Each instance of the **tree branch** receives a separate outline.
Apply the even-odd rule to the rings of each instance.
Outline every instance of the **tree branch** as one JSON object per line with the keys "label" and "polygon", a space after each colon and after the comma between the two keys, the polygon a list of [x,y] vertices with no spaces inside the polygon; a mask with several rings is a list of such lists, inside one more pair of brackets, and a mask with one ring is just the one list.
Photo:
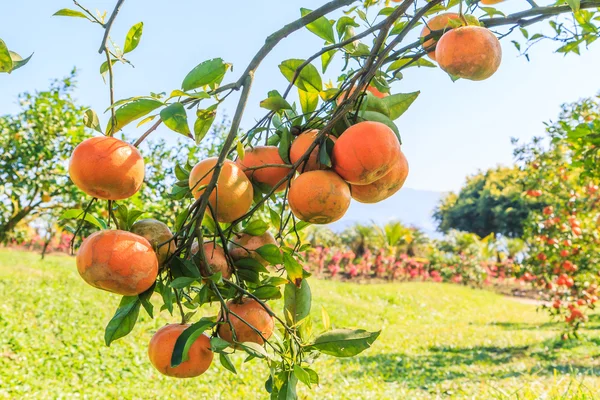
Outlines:
{"label": "tree branch", "polygon": [[[493,27],[512,24],[516,24],[520,26],[530,25],[532,23],[526,18],[531,17],[537,17],[534,22],[538,22],[546,18],[568,12],[572,11],[569,5],[537,7],[531,9],[509,15],[503,18],[488,18],[480,19],[481,24],[486,27]],[[600,1],[582,1],[580,5],[580,9],[596,8],[600,7]]]}
{"label": "tree branch", "polygon": [[107,45],[107,41],[113,24],[116,17],[119,12],[121,7],[125,0],[118,0],[116,5],[109,19],[106,24],[103,25],[103,26],[105,30],[102,42],[101,43],[98,53],[102,53],[105,49]]}

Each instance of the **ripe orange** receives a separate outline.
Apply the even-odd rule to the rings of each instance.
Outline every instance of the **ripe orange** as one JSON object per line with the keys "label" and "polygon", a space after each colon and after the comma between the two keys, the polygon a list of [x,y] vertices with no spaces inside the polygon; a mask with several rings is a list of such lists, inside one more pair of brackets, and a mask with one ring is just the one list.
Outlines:
{"label": "ripe orange", "polygon": [[480,4],[481,3],[485,5],[492,5],[500,3],[504,1],[505,0],[480,0]]}
{"label": "ripe orange", "polygon": [[440,67],[449,74],[462,78],[477,81],[486,79],[493,75],[500,66],[502,53],[500,42],[496,36],[489,30],[485,28],[477,26],[463,26],[446,32],[439,40],[436,47],[436,58]]}
{"label": "ripe orange", "polygon": [[265,233],[259,236],[254,236],[244,233],[238,235],[234,235],[233,241],[229,245],[229,253],[234,260],[238,260],[244,258],[253,258],[261,263],[265,266],[269,264],[268,261],[264,260],[255,250],[267,244],[271,244],[278,245],[272,234],[268,230]]}
{"label": "ripe orange", "polygon": [[[228,279],[231,277],[231,271],[229,267],[225,253],[222,247],[218,245],[215,245],[212,241],[204,243],[204,253],[208,263],[208,270],[209,274],[213,274],[219,272],[221,272],[223,278]],[[192,245],[191,250],[192,254],[196,254],[198,251],[198,245],[196,241]]]}
{"label": "ripe orange", "polygon": [[[431,33],[431,31],[444,30],[451,27],[449,21],[460,18],[460,15],[456,13],[444,13],[437,15],[428,21],[427,23],[423,28],[420,35],[421,38],[425,37]],[[429,39],[422,44],[423,48],[427,50],[432,50],[427,53],[429,58],[435,61],[436,59],[435,54],[435,50],[434,46],[436,45],[437,41],[436,39]]]}
{"label": "ripe orange", "polygon": [[[296,163],[314,142],[318,134],[318,130],[310,130],[304,132],[297,136],[295,140],[292,143],[290,150],[290,159],[292,163]],[[322,169],[327,169],[327,166],[321,164],[319,160],[319,153],[320,147],[318,146],[313,149],[308,158],[298,169],[299,172],[305,172]],[[333,135],[329,137],[334,143],[336,139]]]}
{"label": "ripe orange", "polygon": [[[274,319],[258,302],[250,298],[243,298],[241,303],[236,303],[230,300],[227,304],[229,309],[261,333],[264,338],[268,340],[272,334],[274,329]],[[230,320],[236,335],[236,342],[252,342],[260,344],[264,344],[263,338],[254,330],[235,316],[230,314]],[[221,338],[233,344],[233,336],[230,325],[226,322],[219,326],[218,333]]]}
{"label": "ripe orange", "polygon": [[204,334],[200,335],[189,348],[188,359],[175,367],[171,367],[171,360],[177,339],[189,325],[185,324],[169,324],[159,329],[153,336],[149,344],[148,353],[151,362],[160,373],[170,377],[185,378],[197,377],[205,372],[210,366],[212,362],[214,354],[210,348],[210,338]]}
{"label": "ripe orange", "polygon": [[150,288],[155,281],[158,273],[158,262],[157,257],[150,243],[143,237],[126,231],[116,230],[105,230],[94,233],[84,240],[78,251],[76,258],[77,269],[82,278],[91,286],[126,296],[131,296],[139,294]]}
{"label": "ripe orange", "polygon": [[367,185],[386,175],[398,161],[401,153],[400,144],[394,132],[386,125],[380,122],[364,121],[350,127],[338,138],[333,148],[332,158],[333,168],[343,179],[352,184],[359,185]]}
{"label": "ripe orange", "polygon": [[288,196],[288,202],[293,213],[300,220],[316,224],[326,224],[339,220],[346,212],[350,204],[351,198],[349,186],[339,175],[332,171],[322,171],[318,170],[308,172],[301,174],[292,184]]}
{"label": "ripe orange", "polygon": [[390,197],[399,190],[400,190],[407,178],[409,170],[409,166],[405,156],[402,152],[399,160],[389,173],[372,183],[367,185],[351,185],[351,194],[353,199],[363,203],[376,203]]}
{"label": "ripe orange", "polygon": [[168,242],[168,243],[158,247],[159,245],[164,243],[171,239],[173,235],[167,225],[162,222],[155,219],[144,219],[136,222],[131,226],[131,232],[147,239],[155,250],[159,261],[159,265],[161,265],[166,261],[169,256],[175,252],[177,246],[174,239]]}
{"label": "ripe orange", "polygon": [[119,200],[129,198],[139,190],[144,180],[144,161],[139,151],[133,146],[121,140],[111,137],[100,136],[87,139],[78,145],[74,150],[69,163],[69,175],[74,184],[80,189],[87,194],[100,199],[113,200]]}
{"label": "ripe orange", "polygon": [[[286,177],[291,169],[284,167],[268,167],[252,170],[246,169],[269,164],[286,165],[282,159],[276,146],[257,146],[251,149],[249,148],[245,150],[245,155],[243,159],[238,159],[236,162],[242,169],[250,180],[256,183],[261,183],[273,188],[279,182]],[[288,182],[284,182],[275,190],[278,192],[285,190]]]}
{"label": "ripe orange", "polygon": [[[230,160],[225,160],[217,182],[217,186],[210,195],[209,202],[215,211],[218,222],[231,222],[242,216],[250,209],[253,199],[253,187],[249,180],[239,166]],[[213,169],[217,163],[217,157],[212,157],[199,162],[191,171],[189,177],[189,183],[193,195],[197,199],[204,193],[205,187],[211,180],[213,173]]]}

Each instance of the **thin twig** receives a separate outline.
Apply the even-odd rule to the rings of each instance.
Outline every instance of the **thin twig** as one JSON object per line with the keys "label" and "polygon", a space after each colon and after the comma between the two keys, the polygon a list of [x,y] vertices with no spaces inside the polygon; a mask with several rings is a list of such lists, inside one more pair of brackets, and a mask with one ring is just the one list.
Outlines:
{"label": "thin twig", "polygon": [[117,3],[106,24],[103,25],[105,30],[104,34],[98,53],[102,53],[107,47],[107,43],[110,32],[115,19],[120,10],[121,7],[125,0],[118,0]]}

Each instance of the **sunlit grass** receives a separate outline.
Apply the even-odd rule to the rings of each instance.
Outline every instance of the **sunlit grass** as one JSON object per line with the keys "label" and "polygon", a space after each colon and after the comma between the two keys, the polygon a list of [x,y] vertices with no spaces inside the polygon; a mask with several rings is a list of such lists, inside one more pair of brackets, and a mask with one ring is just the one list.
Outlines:
{"label": "sunlit grass", "polygon": [[[600,334],[600,319],[594,318],[583,331],[581,342],[564,342],[559,339],[560,325],[550,322],[545,314],[536,312],[534,307],[492,293],[454,285],[427,283],[357,285],[349,283],[312,280],[315,329],[320,329],[321,305],[326,308],[334,326],[382,330],[381,336],[371,349],[352,359],[320,358],[314,367],[320,374],[321,385],[312,389],[300,388],[300,398],[321,399],[408,399],[439,398],[498,399],[588,399],[600,392]],[[144,314],[132,334],[107,348],[103,343],[103,330],[119,301],[120,297],[88,287],[78,276],[71,257],[51,256],[41,262],[37,254],[0,250],[0,398],[74,398],[165,399],[169,398],[244,399],[267,398],[263,385],[268,370],[258,361],[242,364],[242,357],[233,357],[239,374],[234,376],[216,363],[200,379],[180,380],[163,377],[154,370],[147,359],[146,346],[153,332],[165,323],[177,321],[165,311],[152,321]],[[279,310],[281,303],[273,303],[272,307]]]}

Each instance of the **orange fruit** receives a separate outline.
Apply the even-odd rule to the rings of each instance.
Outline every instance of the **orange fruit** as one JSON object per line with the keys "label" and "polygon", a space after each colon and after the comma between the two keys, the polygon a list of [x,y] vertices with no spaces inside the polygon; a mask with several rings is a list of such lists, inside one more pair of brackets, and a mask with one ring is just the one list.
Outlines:
{"label": "orange fruit", "polygon": [[316,224],[326,224],[339,220],[346,212],[350,204],[351,199],[349,185],[333,171],[326,171],[318,170],[304,173],[299,176],[292,184],[288,194],[288,202],[293,213],[300,220]]}
{"label": "orange fruit", "polygon": [[401,189],[408,175],[409,169],[408,163],[405,156],[402,152],[399,160],[389,173],[372,183],[367,185],[351,185],[351,192],[352,198],[362,203],[376,203],[390,197]]}
{"label": "orange fruit", "polygon": [[488,29],[477,26],[464,26],[447,31],[439,40],[436,47],[436,58],[440,67],[449,74],[462,78],[477,81],[487,79],[495,73],[501,62],[502,53],[500,43],[497,37]]}
{"label": "orange fruit", "polygon": [[[460,19],[459,14],[455,13],[443,13],[438,15],[437,15],[428,21],[426,25],[423,28],[420,35],[421,38],[425,37],[431,33],[431,31],[444,30],[451,27],[449,21],[456,19]],[[422,44],[423,48],[427,50],[432,50],[427,53],[429,58],[435,61],[436,59],[435,54],[435,50],[434,46],[436,45],[437,41],[436,39],[429,39]]]}
{"label": "orange fruit", "polygon": [[[231,314],[229,317],[236,335],[236,341],[241,343],[246,342],[253,342],[262,345],[264,342],[263,337],[268,340],[272,335],[274,328],[274,319],[258,302],[250,298],[243,298],[241,303],[237,303],[233,301],[229,301],[227,305],[229,309],[261,333],[262,337],[255,331],[237,317]],[[231,328],[226,321],[218,327],[218,333],[221,338],[233,344],[233,336]],[[219,320],[221,320],[221,314]]]}
{"label": "orange fruit", "polygon": [[492,5],[500,3],[504,1],[505,0],[480,0],[480,4],[481,3],[485,5]]}
{"label": "orange fruit", "polygon": [[[239,166],[229,160],[225,160],[217,181],[217,186],[210,195],[209,202],[216,213],[216,217],[219,222],[232,222],[241,217],[250,209],[253,199],[253,187],[249,180]],[[211,180],[213,173],[213,169],[217,163],[217,158],[213,157],[204,160],[195,165],[189,176],[189,185],[192,191],[193,196],[197,199],[204,193],[205,187]]]}
{"label": "orange fruit", "polygon": [[160,373],[170,377],[185,378],[197,377],[205,372],[210,366],[212,362],[214,354],[210,347],[210,338],[202,333],[193,343],[189,348],[188,359],[175,367],[171,367],[171,360],[177,338],[191,325],[185,324],[169,324],[159,329],[153,336],[149,344],[148,353],[150,360],[153,365]]}
{"label": "orange fruit", "polygon": [[[155,219],[144,219],[135,222],[131,227],[130,231],[147,239],[157,254],[159,265],[162,265],[167,260],[169,256],[175,252],[176,248],[175,240],[170,240],[173,235],[167,225],[162,222]],[[162,246],[158,247],[161,243]],[[168,243],[163,244],[168,241]]]}
{"label": "orange fruit", "polygon": [[350,127],[338,138],[333,148],[332,157],[333,169],[346,181],[355,185],[364,185],[369,184],[386,175],[398,161],[401,153],[400,144],[394,132],[385,124],[372,121],[364,121]]}
{"label": "orange fruit", "polygon": [[107,200],[119,200],[129,198],[140,189],[144,179],[144,162],[141,154],[135,147],[121,140],[111,137],[100,136],[87,139],[78,145],[73,151],[69,165],[69,175],[74,184],[85,193],[94,197]]}
{"label": "orange fruit", "polygon": [[158,273],[158,262],[157,257],[150,243],[143,237],[126,231],[116,230],[104,230],[94,233],[84,240],[79,249],[76,258],[76,263],[79,274],[91,286],[126,296],[133,296],[141,293],[150,288],[155,281]]}
{"label": "orange fruit", "polygon": [[[248,170],[248,168],[257,167],[269,164],[284,165],[286,164],[282,159],[276,146],[257,146],[253,148],[246,148],[244,159],[238,159],[236,162],[242,169],[250,180],[256,183],[260,183],[268,186],[272,188],[290,173],[290,168],[282,167],[268,167],[252,170]],[[284,182],[277,188],[276,193],[285,190],[288,182]]]}
{"label": "orange fruit", "polygon": [[[292,143],[290,150],[290,159],[292,163],[296,163],[314,142],[318,134],[318,130],[310,130],[304,132],[297,136],[295,140]],[[320,146],[316,146],[311,152],[308,158],[298,169],[299,172],[305,172],[322,169],[327,169],[327,166],[321,164],[319,160],[319,154]],[[335,142],[336,138],[332,136],[327,137]]]}
{"label": "orange fruit", "polygon": [[229,253],[234,260],[238,260],[244,258],[253,258],[266,266],[270,263],[263,259],[255,250],[267,244],[271,244],[278,245],[272,234],[267,230],[264,234],[257,236],[253,236],[245,233],[239,234],[234,234],[233,240],[229,245]]}
{"label": "orange fruit", "polygon": [[[224,250],[220,245],[215,245],[212,241],[204,243],[204,253],[208,263],[208,271],[211,275],[218,272],[221,272],[223,278],[228,279],[231,277],[231,273]],[[196,241],[192,245],[191,250],[192,254],[196,254],[198,251],[198,245]]]}

